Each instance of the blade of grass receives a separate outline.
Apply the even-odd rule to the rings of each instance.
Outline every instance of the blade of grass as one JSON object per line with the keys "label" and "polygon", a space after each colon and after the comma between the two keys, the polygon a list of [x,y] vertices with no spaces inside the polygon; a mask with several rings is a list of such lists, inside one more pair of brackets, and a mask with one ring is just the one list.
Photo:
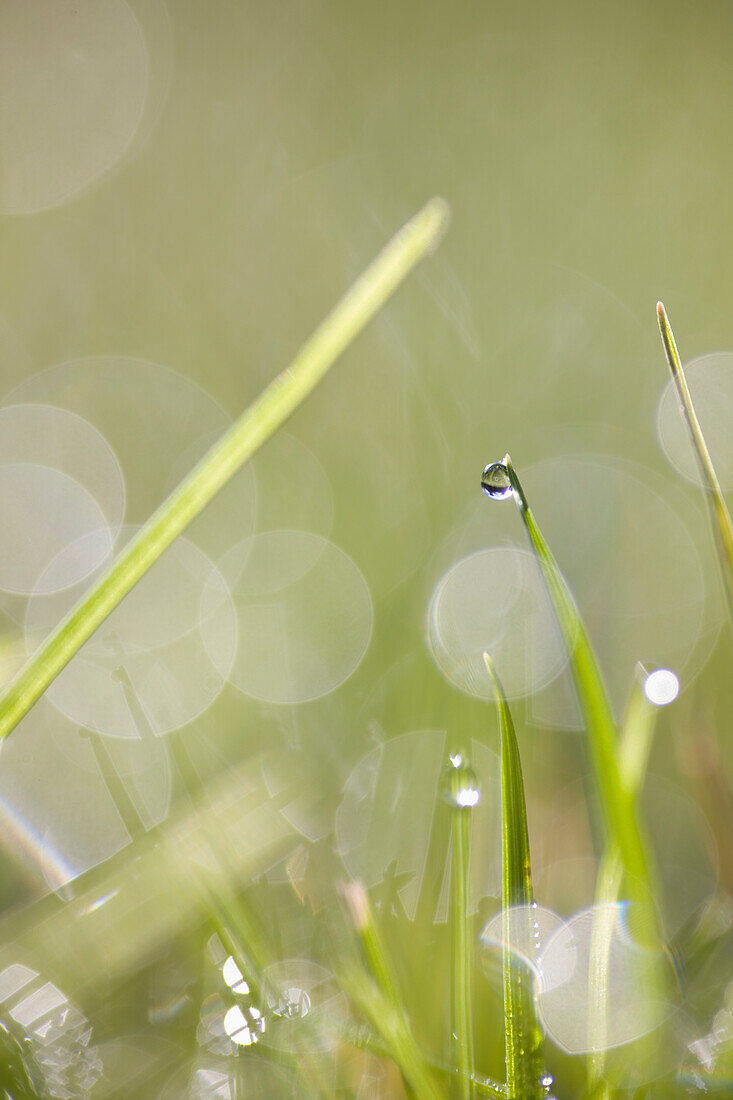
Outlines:
{"label": "blade of grass", "polygon": [[352,924],[359,938],[368,967],[350,965],[342,972],[342,986],[379,1037],[417,1100],[441,1100],[442,1094],[412,1033],[406,1012],[399,994],[393,968],[372,912],[366,892],[359,882],[346,884],[342,891]]}
{"label": "blade of grass", "polygon": [[703,481],[707,489],[712,514],[714,535],[724,582],[729,602],[729,609],[733,613],[733,523],[696,413],[672,330],[663,303],[657,302],[657,317],[664,350],[672,379],[676,389],[683,418],[687,425]]}
{"label": "blade of grass", "polygon": [[510,458],[507,454],[504,461],[515,500],[526,528],[533,551],[540,565],[566,648],[589,739],[592,763],[608,836],[617,847],[632,896],[642,904],[651,917],[650,927],[655,927],[656,921],[646,855],[638,825],[635,804],[622,783],[618,762],[615,724],[604,684],[590,640],[572,596],[553,556],[537,524]]}
{"label": "blade of grass", "polygon": [[396,1007],[401,1008],[402,1004],[393,967],[378,927],[374,918],[366,891],[360,882],[354,881],[342,885],[341,892],[353,926],[359,938],[370,970],[380,988]]}
{"label": "blade of grass", "polygon": [[176,539],[228,481],[302,403],[341,354],[415,266],[435,248],[447,226],[448,210],[444,200],[433,199],[396,234],[310,337],[288,368],[275,378],[145,524],[108,569],[47,638],[14,679],[0,700],[0,740],[9,734],[84,643],[168,547]]}
{"label": "blade of grass", "polygon": [[473,1082],[474,1065],[473,1048],[472,993],[473,942],[469,932],[468,901],[469,886],[471,811],[478,797],[478,787],[462,752],[450,758],[448,780],[448,794],[451,810],[450,934],[451,940],[451,1032],[458,1077],[458,1095],[461,1100],[472,1100],[475,1093]]}
{"label": "blade of grass", "polygon": [[[612,842],[606,847],[597,878],[595,898],[598,915],[593,924],[590,953],[588,1002],[590,1046],[595,1049],[588,1059],[588,1087],[590,1094],[608,1100],[612,1095],[612,1085],[602,1080],[606,1063],[606,1020],[609,978],[609,960],[615,916],[614,904],[619,900],[623,878],[623,864],[616,844]],[[620,780],[628,796],[635,801],[640,793],[646,773],[659,708],[650,702],[644,691],[645,670],[638,664],[622,727],[618,755]]]}
{"label": "blade of grass", "polygon": [[[346,1025],[340,1033],[342,1040],[359,1049],[366,1050],[380,1058],[391,1058],[391,1054],[385,1043],[369,1025],[362,1023]],[[506,1085],[474,1072],[471,1078],[477,1097],[488,1097],[494,1100],[507,1100]],[[438,1075],[450,1079],[455,1078],[455,1069],[447,1064],[438,1062],[423,1053],[425,1064]]]}
{"label": "blade of grass", "polygon": [[502,804],[502,906],[504,914],[503,965],[507,1092],[509,1100],[540,1100],[546,1093],[543,1084],[545,1073],[542,1061],[542,1034],[534,1005],[534,974],[509,945],[508,912],[518,906],[526,910],[531,943],[531,907],[534,901],[531,873],[530,853],[523,779],[518,744],[511,714],[490,656],[484,652],[484,660],[492,681],[499,712]]}

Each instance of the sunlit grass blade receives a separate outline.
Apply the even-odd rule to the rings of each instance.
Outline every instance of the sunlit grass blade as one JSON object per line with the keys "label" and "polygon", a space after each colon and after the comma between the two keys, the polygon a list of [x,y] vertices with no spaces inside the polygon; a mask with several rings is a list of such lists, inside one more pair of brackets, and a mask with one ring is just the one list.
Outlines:
{"label": "sunlit grass blade", "polygon": [[[545,1075],[542,1060],[541,1041],[542,1035],[534,1003],[534,975],[528,965],[521,961],[510,945],[510,937],[507,925],[509,911],[519,906],[526,911],[528,926],[531,922],[530,909],[534,902],[523,778],[518,744],[511,714],[490,657],[484,653],[484,659],[492,681],[498,707],[501,745],[502,836],[502,902],[505,926],[503,936],[503,966],[507,1093],[509,1100],[539,1100],[546,1095],[542,1082]],[[532,938],[530,927],[528,939]]]}
{"label": "sunlit grass blade", "polygon": [[458,1078],[457,1093],[461,1100],[471,1100],[475,1093],[473,1082],[474,1067],[472,1001],[473,943],[471,934],[468,911],[470,856],[471,812],[479,797],[478,784],[462,752],[450,757],[445,792],[451,807],[450,935],[451,939],[451,1034]]}
{"label": "sunlit grass blade", "polygon": [[[620,782],[628,798],[635,803],[641,790],[647,769],[659,708],[650,702],[644,691],[644,672],[638,665],[622,726],[618,752]],[[617,846],[612,840],[607,846],[598,874],[596,892],[596,903],[610,903],[618,900],[622,884],[623,866]]]}
{"label": "sunlit grass blade", "polygon": [[687,425],[703,480],[708,492],[713,521],[714,534],[725,585],[729,600],[729,609],[733,610],[733,523],[696,413],[672,330],[663,303],[657,302],[657,315],[662,341],[671,376],[676,389],[683,417]]}
{"label": "sunlit grass blade", "polygon": [[353,926],[360,940],[368,966],[378,985],[395,1006],[401,1008],[402,1004],[392,963],[373,915],[367,894],[360,882],[353,881],[342,886],[341,891]]}
{"label": "sunlit grass blade", "polygon": [[[355,1024],[349,1022],[340,1032],[342,1040],[359,1049],[366,1050],[380,1058],[391,1058],[391,1054],[386,1044],[368,1024],[360,1022]],[[477,1097],[488,1097],[494,1100],[506,1100],[507,1094],[505,1085],[478,1073],[473,1073],[471,1080]],[[455,1069],[451,1066],[434,1060],[423,1054],[426,1066],[441,1078],[455,1080]]]}
{"label": "sunlit grass blade", "polygon": [[448,223],[448,209],[444,201],[436,198],[427,203],[392,239],[348,291],[297,354],[290,366],[277,376],[156,511],[108,569],[47,638],[14,679],[0,699],[0,740],[8,735],[85,642],[168,547],[178,537],[249,458],[264,444],[314,389],[332,365],[415,266],[436,247]]}
{"label": "sunlit grass blade", "polygon": [[347,884],[342,891],[353,926],[358,936],[368,968],[355,965],[346,966],[342,974],[342,985],[356,1006],[362,1013],[400,1071],[406,1084],[418,1100],[444,1100],[444,1095],[437,1083],[412,1033],[407,1014],[399,993],[393,967],[375,921],[366,892],[359,882]]}
{"label": "sunlit grass blade", "polygon": [[514,496],[529,537],[531,546],[539,562],[565,644],[589,740],[591,758],[608,837],[617,847],[628,882],[629,893],[653,915],[654,909],[650,886],[647,859],[638,824],[635,804],[622,783],[617,752],[617,733],[609,700],[591,643],[577,607],[557,564],[537,524],[511,460],[508,454],[504,462]]}
{"label": "sunlit grass blade", "polygon": [[[606,1060],[606,1019],[609,982],[609,960],[613,922],[613,906],[620,898],[623,876],[623,864],[616,844],[612,840],[606,848],[597,876],[595,902],[599,915],[594,923],[591,943],[588,998],[589,1037],[596,1052],[588,1057],[588,1084],[591,1095],[608,1100],[612,1094],[611,1083],[602,1081]],[[636,801],[642,788],[647,769],[659,708],[648,699],[645,690],[646,671],[638,665],[622,726],[618,752],[620,781],[629,798]]]}

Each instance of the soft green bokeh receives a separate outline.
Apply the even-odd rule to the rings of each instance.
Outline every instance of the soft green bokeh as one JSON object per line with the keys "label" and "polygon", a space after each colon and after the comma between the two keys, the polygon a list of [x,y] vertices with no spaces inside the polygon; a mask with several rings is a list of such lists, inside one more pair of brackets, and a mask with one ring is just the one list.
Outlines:
{"label": "soft green bokeh", "polygon": [[[675,1067],[704,1064],[686,1048],[730,1009],[730,783],[733,772],[731,645],[703,497],[669,463],[657,441],[657,403],[668,380],[653,307],[663,298],[684,360],[733,348],[729,263],[733,20],[725,0],[665,3],[399,3],[103,0],[37,5],[0,1],[0,400],[44,370],[83,357],[127,357],[161,365],[200,385],[225,411],[178,400],[175,432],[156,434],[168,391],[126,390],[123,366],[105,400],[88,399],[83,412],[114,444],[127,481],[128,522],[139,524],[219,433],[272,379],[392,233],[434,193],[450,202],[453,224],[439,251],[407,283],[253,464],[257,498],[245,472],[191,535],[217,561],[235,593],[273,559],[272,540],[224,552],[256,533],[294,528],[307,536],[278,536],[278,563],[333,542],[315,590],[290,575],[301,634],[281,646],[294,668],[312,626],[326,659],[279,677],[273,592],[246,606],[247,638],[229,685],[192,724],[156,744],[153,762],[117,738],[95,754],[49,703],[0,750],[0,793],[34,821],[30,834],[4,811],[0,829],[3,968],[21,960],[61,987],[93,1023],[93,1044],[129,1043],[99,1054],[123,1097],[186,1096],[203,1002],[221,994],[206,946],[219,918],[203,926],[207,891],[243,899],[268,938],[264,959],[303,957],[336,968],[347,935],[332,888],[346,874],[385,879],[367,883],[417,1039],[440,1061],[449,1056],[448,816],[437,795],[441,759],[466,747],[484,783],[472,833],[475,1059],[477,1073],[503,1075],[501,968],[479,949],[480,928],[499,908],[497,727],[488,684],[447,650],[472,604],[491,614],[494,660],[509,695],[522,755],[536,898],[566,918],[592,904],[604,835],[567,670],[554,682],[556,645],[527,568],[525,537],[513,506],[480,495],[481,469],[510,451],[539,522],[583,612],[620,720],[638,660],[677,671],[681,698],[660,714],[641,806],[660,872],[662,929],[678,953],[677,1033],[664,1057],[641,1040],[608,1055],[614,1073],[636,1059],[643,1084],[665,1063],[659,1097],[673,1096]],[[585,1061],[546,1044],[558,1097],[583,1096]],[[3,681],[17,666],[24,605],[1,596]],[[131,845],[125,815],[108,800],[115,773],[145,828],[171,820]],[[280,1096],[270,1074],[289,1071],[286,1057],[275,1071],[262,1058],[250,1072],[253,1096]],[[353,1096],[382,1063],[335,1058]],[[45,209],[16,212],[23,195],[56,195],[75,180],[90,184]],[[730,424],[721,419],[707,434],[713,460],[731,457]],[[505,553],[472,559],[437,602],[437,584],[467,556],[499,548]],[[343,612],[339,638],[329,637],[329,577]],[[363,1087],[361,1096],[400,1097],[396,1077]],[[187,845],[204,853],[202,883],[186,869]],[[68,864],[88,870],[57,897],[42,897],[68,877]],[[530,603],[516,604],[511,577],[522,577]],[[88,908],[118,888],[120,907]],[[534,639],[541,672],[523,658]],[[103,1077],[91,1097],[117,1095]],[[716,406],[733,396],[733,370]],[[714,1069],[725,1082],[725,1049]]]}

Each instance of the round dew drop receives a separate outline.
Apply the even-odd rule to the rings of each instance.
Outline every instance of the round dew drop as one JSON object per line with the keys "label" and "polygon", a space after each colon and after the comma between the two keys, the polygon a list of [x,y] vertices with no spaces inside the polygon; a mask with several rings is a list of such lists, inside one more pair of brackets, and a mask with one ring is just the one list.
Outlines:
{"label": "round dew drop", "polygon": [[448,804],[460,808],[471,808],[477,805],[480,800],[481,794],[480,786],[477,776],[470,764],[462,755],[458,753],[450,756],[448,762],[445,766],[441,780],[441,795]]}
{"label": "round dew drop", "polygon": [[481,487],[484,493],[492,499],[504,499],[511,495],[512,489],[509,473],[506,466],[499,461],[486,466],[483,472],[481,480]]}

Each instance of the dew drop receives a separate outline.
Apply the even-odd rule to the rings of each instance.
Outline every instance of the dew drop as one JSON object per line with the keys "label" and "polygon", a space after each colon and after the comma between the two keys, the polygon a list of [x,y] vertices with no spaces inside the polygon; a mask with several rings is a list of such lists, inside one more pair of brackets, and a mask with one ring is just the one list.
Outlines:
{"label": "dew drop", "polygon": [[483,472],[481,480],[481,487],[484,493],[492,499],[504,499],[511,495],[512,489],[509,473],[506,466],[499,461],[486,466]]}
{"label": "dew drop", "polygon": [[654,706],[664,706],[669,704],[677,698],[680,688],[679,679],[673,671],[665,668],[660,668],[648,674],[643,685],[644,695]]}
{"label": "dew drop", "polygon": [[477,805],[481,796],[480,783],[473,769],[464,754],[456,753],[450,755],[442,774],[440,788],[442,798],[451,806],[462,808],[471,808]]}

